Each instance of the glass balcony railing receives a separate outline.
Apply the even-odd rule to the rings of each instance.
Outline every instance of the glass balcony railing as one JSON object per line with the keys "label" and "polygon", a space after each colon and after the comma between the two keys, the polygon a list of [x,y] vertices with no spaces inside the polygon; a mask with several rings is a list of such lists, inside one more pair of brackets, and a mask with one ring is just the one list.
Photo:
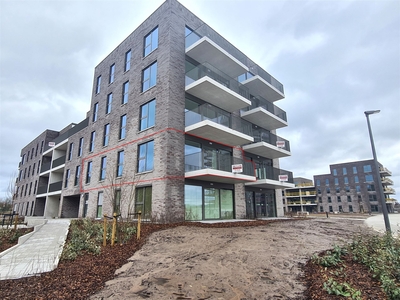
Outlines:
{"label": "glass balcony railing", "polygon": [[38,195],[47,193],[47,187],[48,189],[47,185],[43,186],[38,187],[37,193]]}
{"label": "glass balcony railing", "polygon": [[51,162],[45,162],[47,163],[42,163],[40,171],[42,173],[46,171],[50,170],[51,166]]}
{"label": "glass balcony railing", "polygon": [[264,109],[285,121],[287,121],[287,117],[286,112],[260,96],[255,97],[251,96],[250,99],[252,103],[251,106],[249,106],[243,109],[243,111],[249,111],[258,107],[264,108]]}
{"label": "glass balcony railing", "polygon": [[242,164],[243,170],[242,174],[250,176],[254,176],[254,168],[252,162],[241,159],[240,158],[232,157],[230,153],[221,153],[214,151],[209,151],[203,150],[202,152],[199,148],[200,151],[195,153],[185,155],[185,172],[194,171],[204,169],[211,169],[223,171],[228,172],[232,172],[232,164]]}
{"label": "glass balcony railing", "polygon": [[249,93],[248,88],[239,83],[236,79],[232,78],[223,72],[208,63],[203,63],[190,70],[186,72],[185,83],[186,86],[206,76],[212,79],[247,99],[249,99]]}
{"label": "glass balcony railing", "polygon": [[58,167],[59,166],[65,163],[66,159],[66,155],[63,156],[58,158],[54,160],[52,164],[52,168]]}
{"label": "glass balcony railing", "polygon": [[303,196],[314,196],[316,195],[316,191],[307,191],[305,192],[300,192],[302,193],[296,192],[287,192],[284,194],[288,197],[292,196],[293,197],[299,197],[300,195]]}
{"label": "glass balcony railing", "polygon": [[272,180],[279,181],[279,175],[287,175],[288,177],[288,181],[286,182],[293,183],[293,176],[292,172],[272,167],[273,166],[262,166],[264,167],[260,167],[256,168],[256,175],[257,179],[268,179]]}
{"label": "glass balcony railing", "polygon": [[188,48],[203,37],[206,36],[231,55],[244,64],[248,66],[248,58],[244,54],[231,44],[224,38],[208,26],[205,23],[194,31],[186,36],[185,41],[185,48]]}
{"label": "glass balcony railing", "polygon": [[189,126],[205,120],[209,120],[216,123],[227,127],[245,134],[251,136],[252,136],[252,123],[248,122],[221,109],[210,104],[204,104],[197,107],[196,109],[187,111],[185,114],[185,126]]}
{"label": "glass balcony railing", "polygon": [[283,94],[284,94],[284,89],[282,84],[262,68],[255,64],[249,68],[251,73],[255,75],[258,75],[274,87],[278,90]]}
{"label": "glass balcony railing", "polygon": [[50,192],[61,191],[62,187],[62,181],[58,181],[60,182],[55,182],[50,184],[49,187],[49,194]]}
{"label": "glass balcony railing", "polygon": [[[254,143],[261,142],[265,142],[274,146],[281,147],[286,150],[290,152],[290,142],[268,131],[259,129],[253,129],[253,131]],[[280,146],[281,144],[285,146],[284,147]]]}

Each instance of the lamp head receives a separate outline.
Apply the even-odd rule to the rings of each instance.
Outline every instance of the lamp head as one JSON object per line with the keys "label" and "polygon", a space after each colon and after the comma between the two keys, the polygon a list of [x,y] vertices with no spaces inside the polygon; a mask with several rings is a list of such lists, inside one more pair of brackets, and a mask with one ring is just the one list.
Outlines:
{"label": "lamp head", "polygon": [[380,110],[369,110],[371,111],[366,111],[364,112],[366,116],[373,114],[376,114],[380,112]]}

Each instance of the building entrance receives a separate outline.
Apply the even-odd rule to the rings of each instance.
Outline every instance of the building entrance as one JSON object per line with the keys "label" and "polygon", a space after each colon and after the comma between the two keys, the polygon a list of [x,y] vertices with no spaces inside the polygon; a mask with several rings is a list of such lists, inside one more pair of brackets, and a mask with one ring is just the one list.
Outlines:
{"label": "building entrance", "polygon": [[246,214],[247,218],[252,219],[259,218],[276,217],[276,208],[275,195],[273,190],[268,190],[264,191],[258,191],[260,192],[252,191],[245,191],[246,207]]}

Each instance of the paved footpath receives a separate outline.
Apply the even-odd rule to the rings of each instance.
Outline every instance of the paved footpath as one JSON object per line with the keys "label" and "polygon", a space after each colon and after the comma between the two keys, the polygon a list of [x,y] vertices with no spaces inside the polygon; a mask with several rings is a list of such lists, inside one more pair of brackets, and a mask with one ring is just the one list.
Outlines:
{"label": "paved footpath", "polygon": [[61,255],[68,231],[70,220],[68,219],[53,219],[44,224],[39,230],[35,232],[23,243],[17,246],[13,247],[11,251],[6,250],[4,255],[0,256],[0,280],[10,279],[14,279],[31,276],[40,273],[48,272],[54,270],[57,266]]}
{"label": "paved footpath", "polygon": [[[365,222],[367,226],[372,227],[375,231],[385,232],[385,224],[384,219],[382,214],[378,214],[380,215],[372,216],[365,220]],[[400,214],[389,214],[388,217],[391,228],[392,233],[395,235],[400,236]]]}

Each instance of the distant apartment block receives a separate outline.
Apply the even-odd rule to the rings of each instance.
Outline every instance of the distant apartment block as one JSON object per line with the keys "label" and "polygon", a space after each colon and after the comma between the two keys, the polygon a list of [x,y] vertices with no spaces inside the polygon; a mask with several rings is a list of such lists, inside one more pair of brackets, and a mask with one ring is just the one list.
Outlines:
{"label": "distant apartment block", "polygon": [[285,188],[283,195],[283,199],[284,209],[285,213],[316,213],[318,210],[318,205],[315,186],[312,180],[300,177],[294,177],[293,182],[294,180],[295,187],[291,188]]}
{"label": "distant apartment block", "polygon": [[293,186],[293,173],[279,168],[279,159],[291,155],[289,141],[277,135],[277,129],[288,126],[286,113],[274,104],[285,97],[283,85],[215,31],[175,0],[167,0],[118,46],[95,68],[90,108],[85,119],[77,124],[71,124],[60,132],[47,130],[22,149],[13,208],[21,214],[49,217],[82,217],[99,218],[106,214],[119,213],[124,217],[135,216],[140,210],[145,218],[161,217],[183,220],[201,220],[274,217],[283,216],[282,189]]}
{"label": "distant apartment block", "polygon": [[379,177],[382,182],[386,205],[389,212],[393,212],[396,200],[391,196],[395,195],[395,191],[392,187],[393,181],[389,178],[392,174],[387,168],[380,164],[379,171],[375,170],[374,160],[364,160],[330,165],[330,173],[322,175],[315,175],[314,180],[316,188],[318,201],[318,211],[321,212],[382,212],[381,199],[378,191]]}

